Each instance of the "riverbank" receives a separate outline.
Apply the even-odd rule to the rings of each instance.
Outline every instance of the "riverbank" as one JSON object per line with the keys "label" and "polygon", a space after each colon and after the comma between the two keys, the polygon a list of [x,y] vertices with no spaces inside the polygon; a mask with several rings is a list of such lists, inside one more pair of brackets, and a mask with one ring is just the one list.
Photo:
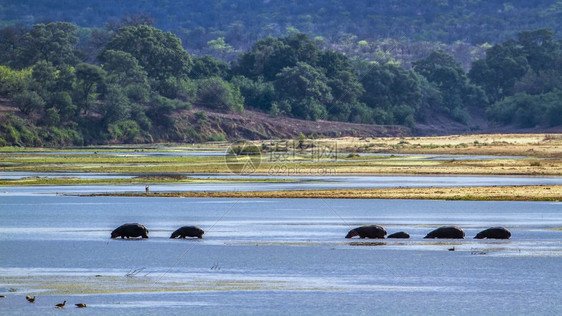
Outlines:
{"label": "riverbank", "polygon": [[[498,134],[494,135],[459,135],[432,137],[358,137],[288,140],[273,140],[252,142],[257,153],[252,159],[252,174],[276,176],[343,175],[521,175],[536,176],[562,176],[562,134]],[[162,144],[114,146],[55,149],[0,148],[0,172],[77,172],[81,173],[194,174],[236,174],[236,170],[248,163],[243,157],[229,158],[222,153],[226,153],[231,143],[227,142],[214,142],[203,144]]]}
{"label": "riverbank", "polygon": [[109,196],[132,197],[179,197],[202,198],[272,198],[295,199],[299,198],[308,199],[412,199],[435,200],[456,200],[479,201],[562,201],[562,185],[540,185],[538,186],[491,186],[469,187],[437,187],[413,188],[367,189],[316,190],[288,191],[212,192],[159,192],[146,194],[142,193],[114,193],[94,194],[86,196]]}

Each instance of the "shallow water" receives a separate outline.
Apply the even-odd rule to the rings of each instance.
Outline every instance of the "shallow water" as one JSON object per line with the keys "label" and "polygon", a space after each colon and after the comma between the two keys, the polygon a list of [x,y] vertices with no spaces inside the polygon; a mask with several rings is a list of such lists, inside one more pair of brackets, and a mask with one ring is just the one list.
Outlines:
{"label": "shallow water", "polygon": [[[562,178],[558,177],[504,176],[303,176],[248,176],[216,174],[204,175],[199,174],[191,175],[186,176],[205,179],[209,178],[224,179],[249,179],[256,180],[283,179],[294,180],[289,182],[256,182],[238,183],[218,182],[168,184],[150,184],[150,192],[211,191],[258,191],[352,189],[413,187],[440,187],[473,186],[518,185],[562,185]],[[145,185],[141,184],[134,185],[80,185],[58,186],[6,186],[0,187],[0,196],[39,194],[79,194],[117,192],[145,192]],[[86,173],[36,173],[14,172],[0,172],[0,179],[14,179],[37,176],[56,177],[69,176],[90,179],[132,178],[143,174],[122,174]]]}
{"label": "shallow water", "polygon": [[[0,300],[0,315],[54,314],[77,312],[72,304],[79,302],[87,303],[89,307],[79,312],[89,315],[280,314],[292,315],[315,314],[442,314],[551,314],[562,314],[562,275],[562,203],[538,202],[468,202],[400,200],[242,199],[75,197],[24,194],[0,197],[0,294],[7,296]],[[343,238],[351,227],[371,223],[384,225],[389,233],[404,230],[412,235],[411,240],[347,240]],[[124,222],[144,223],[150,230],[150,238],[145,240],[110,240],[110,231]],[[467,240],[427,240],[422,237],[435,227],[448,224],[460,225],[466,230]],[[514,236],[508,241],[473,240],[473,236],[482,229],[498,225],[507,226]],[[198,225],[207,231],[203,240],[169,240],[169,234],[178,227],[189,224]],[[62,312],[52,307],[66,299],[69,305]],[[38,296],[35,304],[29,304],[24,300],[27,294]]]}

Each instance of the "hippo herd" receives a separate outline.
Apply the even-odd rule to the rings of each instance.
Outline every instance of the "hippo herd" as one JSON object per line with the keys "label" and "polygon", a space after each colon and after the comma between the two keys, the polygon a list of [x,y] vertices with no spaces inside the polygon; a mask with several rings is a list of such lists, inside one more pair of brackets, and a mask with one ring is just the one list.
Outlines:
{"label": "hippo herd", "polygon": [[[111,238],[148,238],[149,231],[144,225],[137,223],[128,223],[120,226],[111,232]],[[359,238],[384,239],[387,233],[383,226],[376,225],[367,225],[351,229],[344,238],[352,238],[358,236]],[[451,239],[463,239],[465,236],[463,229],[457,226],[442,226],[428,233],[424,238]],[[478,233],[474,238],[477,239],[509,239],[511,235],[510,231],[503,227],[492,227]],[[169,239],[190,237],[199,239],[203,238],[204,231],[200,228],[196,226],[183,226],[174,231],[171,235]],[[411,238],[409,234],[405,232],[397,232],[389,235],[387,238],[395,238],[406,239]]]}
{"label": "hippo herd", "polygon": [[[352,238],[356,236],[363,238],[384,239],[387,233],[383,227],[378,225],[367,225],[365,226],[358,227],[349,231],[345,238]],[[463,239],[465,236],[463,229],[457,226],[442,226],[428,233],[424,238],[430,239]],[[492,227],[478,233],[474,238],[477,239],[509,239],[511,235],[510,231],[503,227]],[[386,238],[402,238],[406,239],[410,237],[408,233],[404,232],[398,232],[390,235]]]}
{"label": "hippo herd", "polygon": [[[148,238],[149,231],[144,225],[137,223],[126,223],[113,230],[111,234],[111,238],[116,238],[121,237],[122,239],[127,238],[136,238],[140,237],[144,238]],[[200,228],[195,226],[183,226],[174,231],[171,236],[170,239],[178,238],[195,237],[200,239],[203,238],[204,231]]]}

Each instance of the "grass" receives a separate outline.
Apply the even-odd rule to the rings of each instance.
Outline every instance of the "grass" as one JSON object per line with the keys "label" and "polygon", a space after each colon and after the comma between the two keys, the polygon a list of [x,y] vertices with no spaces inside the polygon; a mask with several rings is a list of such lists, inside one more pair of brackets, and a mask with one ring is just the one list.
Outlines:
{"label": "grass", "polygon": [[[256,172],[258,174],[283,175],[283,171],[292,169],[307,170],[313,173],[320,169],[329,169],[330,173],[337,174],[429,174],[532,175],[557,176],[562,175],[562,159],[554,158],[534,158],[516,159],[504,158],[481,160],[464,160],[458,159],[424,160],[415,155],[407,156],[382,157],[378,156],[363,156],[356,158],[347,158],[312,160],[305,154],[300,154],[287,160],[277,161],[270,161],[270,156],[264,155]],[[11,171],[28,172],[79,172],[102,173],[230,173],[229,165],[222,156],[176,156],[160,157],[105,155],[46,155],[30,152],[23,154],[17,153],[5,154],[1,156],[0,165],[0,171],[7,172]]]}
{"label": "grass", "polygon": [[191,197],[214,198],[292,198],[349,199],[421,199],[475,201],[562,201],[562,185],[536,186],[498,186],[464,187],[399,188],[387,189],[352,189],[285,191],[219,192],[173,192],[151,193],[147,194],[139,193],[94,194],[90,196],[118,196],[147,197]]}
{"label": "grass", "polygon": [[[320,175],[373,174],[392,175],[517,175],[562,176],[562,134],[499,134],[495,135],[459,135],[436,137],[426,137],[344,138],[311,140],[311,146],[296,152],[266,152],[262,154],[260,164],[254,174],[285,176],[290,175]],[[226,151],[229,142],[213,142],[208,144],[186,145],[133,145],[55,149],[6,147],[0,148],[0,172],[73,172],[96,173],[183,173],[232,173],[224,156],[146,156],[141,152],[186,152],[202,150]],[[496,159],[480,159],[468,160],[447,158],[427,160],[419,157],[423,154],[505,155]],[[282,151],[293,148],[284,141],[267,140],[254,142],[259,148]],[[314,159],[314,150],[321,150],[336,145],[338,153],[351,153],[338,156],[337,161],[329,158]],[[105,154],[77,154],[76,151],[102,152]],[[374,155],[364,155],[363,152],[391,154],[390,156]],[[50,154],[45,151],[58,151],[60,154]],[[402,154],[407,156],[396,156],[392,154]],[[126,180],[116,180],[122,183]]]}
{"label": "grass", "polygon": [[0,180],[0,186],[14,186],[69,185],[107,185],[130,184],[166,184],[197,183],[243,183],[286,182],[296,182],[299,180],[291,179],[269,179],[257,178],[253,179],[249,178],[239,179],[217,178],[194,178],[180,177],[158,176],[143,176],[145,177],[98,179],[89,179],[70,177],[30,177],[14,180]]}

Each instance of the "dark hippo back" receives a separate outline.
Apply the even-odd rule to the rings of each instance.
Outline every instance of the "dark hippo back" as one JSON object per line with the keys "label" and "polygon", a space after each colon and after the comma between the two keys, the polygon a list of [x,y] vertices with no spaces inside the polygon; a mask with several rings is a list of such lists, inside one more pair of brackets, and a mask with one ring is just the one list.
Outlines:
{"label": "dark hippo back", "polygon": [[200,228],[196,226],[183,226],[173,232],[170,238],[175,238],[179,237],[180,238],[193,237],[202,238],[204,233],[204,231]]}
{"label": "dark hippo back", "polygon": [[508,239],[512,236],[511,235],[510,231],[503,227],[493,227],[482,231],[477,234],[474,238],[477,239],[485,239],[483,238],[492,239]]}
{"label": "dark hippo back", "polygon": [[455,226],[444,226],[436,229],[427,234],[424,238],[429,238],[450,239],[463,239],[465,236],[465,234],[461,227]]}
{"label": "dark hippo back", "polygon": [[115,238],[119,237],[124,238],[132,238],[137,237],[148,238],[149,231],[144,225],[137,223],[127,223],[120,226],[114,230],[111,234],[111,238]]}
{"label": "dark hippo back", "polygon": [[383,239],[387,233],[385,229],[381,226],[377,225],[365,225],[367,226],[363,226],[355,228],[349,231],[345,238],[351,238],[357,236],[361,238]]}
{"label": "dark hippo back", "polygon": [[393,233],[386,238],[406,239],[410,238],[410,235],[407,233],[402,231],[402,232]]}

